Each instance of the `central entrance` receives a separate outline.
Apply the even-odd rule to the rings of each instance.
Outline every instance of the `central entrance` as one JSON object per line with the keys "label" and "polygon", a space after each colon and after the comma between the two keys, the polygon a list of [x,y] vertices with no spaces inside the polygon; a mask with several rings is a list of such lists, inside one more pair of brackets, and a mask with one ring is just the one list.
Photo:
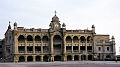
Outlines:
{"label": "central entrance", "polygon": [[[60,35],[55,35],[53,39],[53,42],[54,54],[59,55],[61,54],[62,50],[61,46],[62,48],[62,37],[61,39]],[[57,55],[57,57],[58,57],[58,56]]]}
{"label": "central entrance", "polygon": [[58,56],[54,56],[54,61],[61,61],[61,56],[57,55]]}

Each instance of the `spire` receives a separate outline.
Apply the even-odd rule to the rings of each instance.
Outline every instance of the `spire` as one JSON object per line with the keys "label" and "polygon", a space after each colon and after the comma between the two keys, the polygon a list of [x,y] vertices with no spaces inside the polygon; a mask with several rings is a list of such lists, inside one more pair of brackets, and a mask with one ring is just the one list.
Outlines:
{"label": "spire", "polygon": [[11,29],[10,20],[9,23],[8,29]]}
{"label": "spire", "polygon": [[55,15],[56,17],[56,13],[57,13],[55,9]]}

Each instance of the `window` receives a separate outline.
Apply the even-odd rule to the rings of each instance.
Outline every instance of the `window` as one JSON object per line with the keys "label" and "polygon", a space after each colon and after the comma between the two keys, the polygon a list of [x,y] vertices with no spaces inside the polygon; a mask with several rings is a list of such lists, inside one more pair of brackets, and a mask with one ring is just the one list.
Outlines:
{"label": "window", "polygon": [[101,51],[101,47],[98,47],[98,50]]}
{"label": "window", "polygon": [[107,51],[109,51],[109,47],[107,47]]}

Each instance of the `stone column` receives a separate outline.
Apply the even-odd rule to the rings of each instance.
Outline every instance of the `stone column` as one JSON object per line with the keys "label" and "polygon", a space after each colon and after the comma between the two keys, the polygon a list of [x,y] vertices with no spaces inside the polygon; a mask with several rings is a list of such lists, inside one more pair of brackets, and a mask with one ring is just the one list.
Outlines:
{"label": "stone column", "polygon": [[84,39],[86,39],[85,44],[85,51],[87,55],[87,37]]}
{"label": "stone column", "polygon": [[72,61],[74,61],[74,55],[72,55]]}
{"label": "stone column", "polygon": [[35,39],[33,37],[33,52],[35,55]]}
{"label": "stone column", "polygon": [[43,55],[41,55],[41,60],[43,63]]}
{"label": "stone column", "polygon": [[33,62],[37,61],[36,60],[34,55],[33,58]]}
{"label": "stone column", "polygon": [[79,54],[80,52],[80,38],[79,40],[79,46],[78,44]]}
{"label": "stone column", "polygon": [[27,62],[27,56],[25,56],[25,62]]}
{"label": "stone column", "polygon": [[50,40],[51,44],[50,43],[51,46],[51,55],[53,55],[54,54],[53,49],[53,35],[51,35],[51,40],[50,38],[51,42]]}
{"label": "stone column", "polygon": [[86,41],[85,42],[85,48],[86,60],[88,60],[87,55],[87,37],[85,37]]}
{"label": "stone column", "polygon": [[88,54],[86,54],[86,60],[88,60]]}
{"label": "stone column", "polygon": [[27,53],[27,41],[25,37],[25,53]]}
{"label": "stone column", "polygon": [[41,38],[41,53],[43,53],[43,42]]}
{"label": "stone column", "polygon": [[72,54],[73,52],[73,37],[72,39]]}
{"label": "stone column", "polygon": [[53,44],[53,34],[51,34],[50,42],[51,52],[51,59],[50,57],[51,61],[54,61],[54,55]]}
{"label": "stone column", "polygon": [[81,61],[81,53],[79,56],[79,60]]}
{"label": "stone column", "polygon": [[64,54],[66,54],[66,41],[64,36]]}
{"label": "stone column", "polygon": [[65,53],[64,57],[64,61],[67,61],[67,57]]}

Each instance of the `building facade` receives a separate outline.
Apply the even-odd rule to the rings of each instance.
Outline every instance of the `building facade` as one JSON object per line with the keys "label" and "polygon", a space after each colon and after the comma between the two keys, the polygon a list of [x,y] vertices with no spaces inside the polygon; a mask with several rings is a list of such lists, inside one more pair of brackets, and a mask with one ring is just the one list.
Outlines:
{"label": "building facade", "polygon": [[3,51],[4,53],[3,58],[4,56],[5,61],[18,62],[31,62],[48,61],[73,61],[90,60],[101,60],[110,59],[115,56],[115,39],[113,36],[110,38],[109,39],[109,35],[100,35],[95,33],[95,27],[93,24],[91,30],[86,29],[82,30],[66,30],[66,26],[65,23],[61,24],[58,17],[57,18],[56,13],[54,17],[53,16],[51,23],[50,21],[49,29],[38,29],[30,28],[32,29],[27,29],[23,27],[18,27],[16,21],[14,24],[14,29],[12,29],[10,23],[7,30],[5,34],[5,38],[1,41],[4,41],[4,47]]}

